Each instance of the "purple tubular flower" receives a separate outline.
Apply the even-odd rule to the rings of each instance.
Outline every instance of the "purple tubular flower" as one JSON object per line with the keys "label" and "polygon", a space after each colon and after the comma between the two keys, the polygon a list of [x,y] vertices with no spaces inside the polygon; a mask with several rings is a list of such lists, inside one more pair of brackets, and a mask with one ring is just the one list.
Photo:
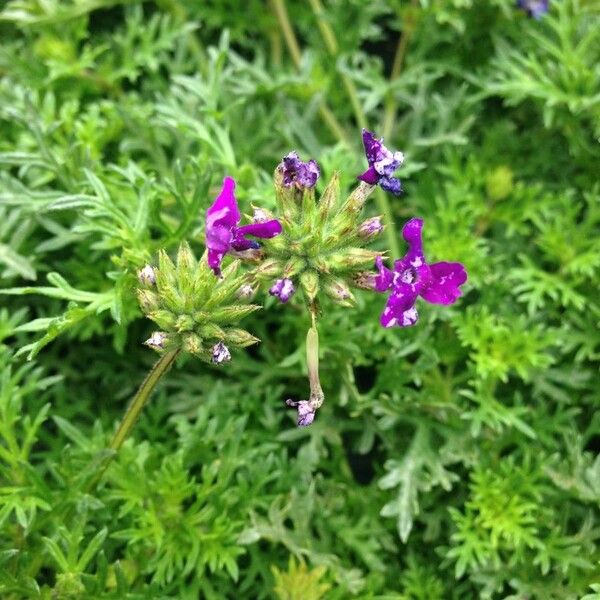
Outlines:
{"label": "purple tubular flower", "polygon": [[273,296],[278,298],[282,303],[286,303],[295,292],[295,287],[291,279],[283,278],[285,279],[278,279],[272,286],[269,290],[269,294]]}
{"label": "purple tubular flower", "polygon": [[276,219],[259,223],[255,223],[238,227],[241,217],[234,194],[235,182],[231,177],[225,177],[220,194],[206,213],[206,245],[208,249],[208,264],[216,275],[220,275],[220,267],[225,254],[232,249],[238,251],[260,248],[258,242],[245,238],[251,236],[264,239],[269,239],[281,233],[282,229],[280,222]]}
{"label": "purple tubular flower", "polygon": [[312,159],[307,162],[301,161],[297,153],[293,151],[285,156],[278,167],[283,177],[283,184],[285,187],[310,188],[314,187],[320,175],[320,170],[318,164]]}
{"label": "purple tubular flower", "polygon": [[393,177],[393,173],[401,166],[404,160],[404,155],[400,152],[392,152],[383,145],[383,139],[377,139],[374,133],[364,129],[362,131],[363,143],[369,167],[365,172],[358,176],[358,179],[371,185],[375,185],[379,184],[381,188],[395,195],[399,195],[402,190],[401,181],[397,178]]}
{"label": "purple tubular flower", "polygon": [[305,427],[310,425],[314,422],[316,408],[315,408],[310,401],[303,400],[301,401],[296,401],[289,399],[286,402],[287,406],[297,408],[298,415],[297,416],[297,423],[298,427]]}
{"label": "purple tubular flower", "polygon": [[405,224],[402,234],[409,247],[408,251],[402,259],[395,261],[393,271],[384,266],[381,257],[376,258],[376,267],[379,273],[375,280],[375,290],[381,292],[392,290],[380,319],[382,326],[388,328],[394,326],[405,327],[414,325],[418,319],[418,314],[414,304],[419,296],[429,303],[445,305],[453,304],[462,294],[460,288],[467,280],[467,272],[461,263],[440,262],[431,264],[426,263],[422,245],[422,235],[423,219],[413,218]]}
{"label": "purple tubular flower", "polygon": [[540,19],[543,15],[547,13],[549,9],[549,0],[517,0],[516,6],[523,10],[531,17],[535,19]]}

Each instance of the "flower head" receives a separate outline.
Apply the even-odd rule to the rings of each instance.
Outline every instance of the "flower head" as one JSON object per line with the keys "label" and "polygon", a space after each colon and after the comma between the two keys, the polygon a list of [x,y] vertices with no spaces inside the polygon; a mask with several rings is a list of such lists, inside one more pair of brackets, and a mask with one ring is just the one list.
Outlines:
{"label": "flower head", "polygon": [[229,250],[241,251],[258,248],[259,244],[254,240],[250,240],[245,236],[251,236],[266,239],[271,238],[281,233],[282,229],[280,222],[276,219],[242,226],[238,227],[241,217],[234,194],[235,182],[231,177],[225,177],[220,194],[206,213],[206,245],[208,249],[208,264],[216,275],[220,275],[220,267],[224,256]]}
{"label": "flower head", "polygon": [[358,176],[358,179],[372,185],[380,184],[381,188],[395,195],[399,195],[402,191],[401,182],[398,178],[393,177],[393,173],[401,166],[404,160],[404,156],[402,152],[392,152],[383,145],[383,138],[378,140],[373,133],[363,128],[362,136],[365,152],[369,167],[365,172]]}
{"label": "flower head", "polygon": [[314,187],[320,175],[320,170],[318,165],[315,160],[310,160],[306,162],[301,161],[297,153],[293,151],[286,155],[278,166],[283,178],[283,185],[286,187],[309,188]]}
{"label": "flower head", "polygon": [[543,15],[547,13],[549,9],[549,0],[517,0],[517,7],[523,10],[531,17],[535,19],[540,19]]}
{"label": "flower head", "polygon": [[381,325],[387,328],[394,326],[407,327],[415,324],[419,318],[414,304],[419,296],[429,303],[447,305],[453,304],[462,294],[460,286],[466,282],[468,276],[462,263],[441,262],[430,264],[426,262],[422,246],[422,235],[423,219],[413,218],[405,224],[402,234],[409,247],[408,251],[402,259],[395,261],[393,272],[384,266],[381,257],[376,258],[376,266],[379,272],[375,282],[375,289],[380,292],[392,290],[380,319]]}
{"label": "flower head", "polygon": [[283,303],[287,302],[295,292],[295,287],[291,279],[283,278],[284,279],[279,279],[273,284],[269,290],[269,294],[278,298]]}

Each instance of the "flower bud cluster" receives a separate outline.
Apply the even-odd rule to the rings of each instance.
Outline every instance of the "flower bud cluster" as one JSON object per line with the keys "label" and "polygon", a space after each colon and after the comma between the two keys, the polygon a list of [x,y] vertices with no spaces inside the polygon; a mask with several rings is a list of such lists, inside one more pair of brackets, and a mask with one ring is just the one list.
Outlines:
{"label": "flower bud cluster", "polygon": [[159,327],[144,344],[158,352],[178,348],[195,355],[207,362],[221,364],[231,359],[230,347],[244,347],[257,343],[258,339],[245,330],[233,327],[240,319],[260,308],[260,306],[246,302],[252,297],[254,288],[249,284],[247,275],[238,274],[239,261],[234,261],[224,269],[220,278],[216,278],[210,267],[206,255],[198,262],[187,243],[180,245],[175,264],[164,251],[159,252],[158,267],[147,265],[137,274],[140,284],[137,294],[140,306],[145,315]]}
{"label": "flower bud cluster", "polygon": [[275,172],[274,181],[279,212],[277,216],[282,228],[282,234],[262,242],[262,249],[265,260],[254,272],[255,278],[269,284],[269,293],[283,302],[288,302],[297,290],[302,292],[305,301],[311,307],[316,306],[321,295],[326,296],[335,303],[344,306],[353,306],[354,298],[350,290],[357,274],[372,265],[378,253],[364,248],[384,230],[380,217],[373,217],[365,221],[362,217],[362,209],[374,186],[362,182],[345,201],[340,198],[339,174],[335,173],[318,201],[315,196],[314,187],[303,187],[297,184],[297,177],[293,186],[288,185],[289,177],[285,168],[280,165]]}

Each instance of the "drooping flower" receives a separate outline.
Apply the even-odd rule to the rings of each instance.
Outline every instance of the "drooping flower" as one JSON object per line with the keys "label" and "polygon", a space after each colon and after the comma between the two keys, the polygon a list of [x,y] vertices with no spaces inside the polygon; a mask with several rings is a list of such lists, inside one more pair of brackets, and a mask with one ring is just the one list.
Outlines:
{"label": "drooping flower", "polygon": [[227,346],[221,341],[213,346],[212,351],[212,355],[211,359],[214,364],[221,364],[225,362],[229,362],[231,359],[231,354]]}
{"label": "drooping flower", "polygon": [[365,172],[358,176],[358,179],[363,181],[371,185],[375,185],[379,184],[381,188],[395,195],[399,195],[402,190],[401,181],[397,178],[393,177],[394,172],[401,166],[404,160],[404,156],[402,152],[392,152],[386,148],[383,143],[383,138],[377,139],[374,133],[363,128],[362,133],[364,148],[369,167]]}
{"label": "drooping flower", "polygon": [[315,160],[310,160],[306,162],[301,161],[297,153],[293,151],[286,155],[278,166],[283,178],[283,184],[285,187],[310,188],[314,187],[320,175],[320,170],[318,165]]}
{"label": "drooping flower", "polygon": [[297,425],[300,427],[305,427],[311,425],[315,419],[316,407],[309,401],[303,400],[299,401],[295,401],[291,399],[286,400],[286,405],[290,407],[297,408]]}
{"label": "drooping flower", "polygon": [[529,16],[535,19],[540,19],[543,15],[547,13],[549,9],[549,0],[517,0],[517,7],[521,9],[526,12]]}
{"label": "drooping flower", "polygon": [[269,290],[269,294],[273,296],[278,298],[281,302],[286,303],[296,291],[292,279],[282,278],[284,279],[279,279],[273,284]]}
{"label": "drooping flower", "polygon": [[445,305],[453,304],[462,294],[460,286],[467,281],[467,272],[461,263],[440,262],[431,264],[426,263],[422,245],[422,235],[423,219],[413,218],[405,224],[402,234],[409,247],[405,257],[395,261],[393,271],[385,267],[381,257],[376,258],[376,266],[379,272],[375,282],[375,289],[380,292],[392,290],[380,319],[382,326],[388,328],[394,326],[405,327],[414,325],[418,319],[418,313],[415,307],[416,300],[419,296],[429,303]]}
{"label": "drooping flower", "polygon": [[147,287],[155,286],[156,282],[156,276],[154,268],[151,265],[147,264],[138,272],[138,279],[141,284]]}
{"label": "drooping flower", "polygon": [[216,275],[220,275],[220,266],[225,255],[229,250],[242,251],[261,247],[255,240],[250,240],[245,236],[251,236],[264,239],[269,239],[281,233],[282,229],[280,222],[276,219],[258,223],[254,223],[238,227],[241,217],[234,194],[235,182],[231,177],[225,177],[220,194],[206,213],[206,245],[208,249],[208,264]]}

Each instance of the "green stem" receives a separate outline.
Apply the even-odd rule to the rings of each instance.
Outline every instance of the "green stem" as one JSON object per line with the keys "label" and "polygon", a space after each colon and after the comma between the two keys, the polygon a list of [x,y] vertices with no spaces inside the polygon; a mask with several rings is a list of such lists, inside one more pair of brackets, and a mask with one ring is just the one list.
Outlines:
{"label": "green stem", "polygon": [[166,353],[159,358],[140,386],[123,417],[120,424],[109,445],[110,450],[118,451],[131,432],[137,421],[141,412],[161,378],[169,369],[180,351],[179,349],[174,349]]}
{"label": "green stem", "polygon": [[[284,0],[271,0],[273,8],[289,52],[293,62],[297,70],[301,71],[301,52],[299,44],[292,27]],[[343,128],[325,101],[321,100],[318,107],[321,117],[335,136],[344,143],[348,143],[348,138]]]}
{"label": "green stem", "polygon": [[323,404],[324,396],[320,382],[319,371],[319,339],[315,312],[312,311],[312,327],[307,331],[306,346],[307,366],[308,370],[310,390],[309,400],[316,410]]}
{"label": "green stem", "polygon": [[142,383],[127,409],[108,447],[113,452],[98,459],[98,470],[84,487],[83,492],[88,493],[94,490],[118,451],[131,432],[137,421],[141,412],[161,378],[169,370],[181,349],[174,349],[162,355],[152,368]]}

